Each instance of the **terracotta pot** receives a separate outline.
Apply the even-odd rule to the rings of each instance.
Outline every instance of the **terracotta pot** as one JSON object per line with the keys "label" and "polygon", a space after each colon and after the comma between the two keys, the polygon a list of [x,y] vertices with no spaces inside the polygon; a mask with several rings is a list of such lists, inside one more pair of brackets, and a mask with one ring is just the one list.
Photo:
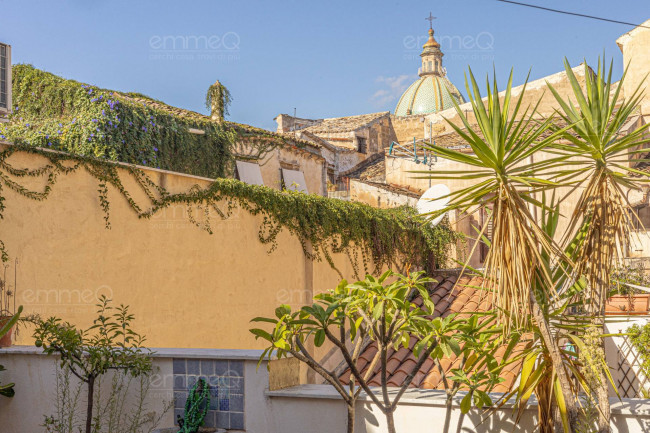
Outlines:
{"label": "terracotta pot", "polygon": [[[4,348],[13,346],[12,345],[12,338],[13,330],[14,326],[12,326],[6,334],[0,338],[0,348]],[[10,320],[13,316],[0,316],[0,328],[4,326],[6,322]]]}
{"label": "terracotta pot", "polygon": [[642,314],[648,314],[649,306],[650,294],[638,294],[636,295],[615,295],[608,299],[606,304],[605,311],[606,315],[619,315]]}

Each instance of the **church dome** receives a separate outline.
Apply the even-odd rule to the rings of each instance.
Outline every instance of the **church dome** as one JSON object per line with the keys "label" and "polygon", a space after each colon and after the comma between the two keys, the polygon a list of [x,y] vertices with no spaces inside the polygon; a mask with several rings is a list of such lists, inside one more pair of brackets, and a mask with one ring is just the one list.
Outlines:
{"label": "church dome", "polygon": [[[450,108],[454,106],[454,100],[459,104],[466,102],[462,95],[446,76],[446,71],[442,64],[442,59],[444,55],[440,49],[440,44],[435,40],[433,27],[430,25],[428,41],[423,45],[423,50],[420,56],[422,60],[422,65],[419,71],[420,78],[408,87],[399,100],[394,113],[397,116],[434,113]],[[431,22],[436,18],[431,15],[426,19]]]}
{"label": "church dome", "polygon": [[459,104],[466,102],[459,91],[446,76],[434,75],[423,75],[407,88],[399,100],[394,113],[397,116],[434,113],[440,111],[450,108],[454,106],[452,98]]}

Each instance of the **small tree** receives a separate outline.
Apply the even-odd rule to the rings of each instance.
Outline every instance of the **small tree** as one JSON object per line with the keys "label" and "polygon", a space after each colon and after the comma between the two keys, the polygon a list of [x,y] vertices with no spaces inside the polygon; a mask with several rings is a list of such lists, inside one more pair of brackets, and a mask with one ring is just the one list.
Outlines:
{"label": "small tree", "polygon": [[151,371],[152,364],[147,352],[142,347],[145,338],[132,330],[131,324],[135,317],[128,310],[128,306],[121,305],[116,308],[110,306],[111,300],[102,295],[97,306],[97,317],[89,328],[82,330],[54,316],[44,321],[39,321],[34,332],[37,347],[42,347],[46,354],[59,354],[61,368],[66,368],[81,381],[87,385],[87,400],[85,432],[91,433],[93,426],[93,411],[96,379],[111,370],[120,370],[135,376]]}
{"label": "small tree", "polygon": [[[515,344],[508,344],[504,335],[495,324],[495,314],[472,314],[467,320],[459,324],[456,336],[461,345],[460,362],[457,368],[453,368],[446,372],[442,365],[442,357],[434,357],[434,363],[439,372],[446,395],[446,412],[443,432],[448,433],[450,429],[453,399],[460,390],[466,390],[467,394],[463,398],[460,405],[461,415],[458,421],[457,431],[460,432],[465,414],[474,406],[480,408],[493,404],[489,393],[495,386],[504,380],[500,375],[502,368],[506,366]],[[502,345],[506,348],[502,355],[501,363],[493,356]]]}
{"label": "small tree", "polygon": [[[352,431],[351,422],[354,418],[354,406],[359,390],[355,385],[362,389],[386,417],[389,433],[395,433],[394,412],[400,399],[425,361],[432,355],[436,358],[461,354],[457,333],[463,321],[453,315],[433,318],[434,307],[425,286],[435,280],[423,277],[423,272],[418,272],[405,276],[388,271],[378,278],[368,276],[362,281],[348,285],[344,279],[334,291],[316,296],[319,303],[301,308],[299,312],[291,313],[289,306],[283,306],[276,310],[277,319],[257,318],[253,321],[274,323],[271,333],[261,329],[250,330],[257,336],[270,342],[271,346],[266,349],[261,358],[270,357],[276,350],[278,358],[291,354],[311,367],[337,389],[348,405],[348,432]],[[316,346],[321,346],[327,340],[338,349],[350,371],[350,388],[347,392],[334,371],[325,370],[307,351],[304,343],[307,337],[313,337]],[[400,345],[412,348],[417,360],[392,398],[389,393],[387,360],[390,349],[397,349]],[[372,342],[377,345],[378,351],[364,375],[358,368],[357,362],[364,341]],[[377,396],[369,387],[369,376],[378,364],[381,381],[381,395]],[[419,294],[423,301],[421,307],[412,301]]]}
{"label": "small tree", "polygon": [[[265,350],[260,358],[260,364],[264,358],[272,359],[274,352],[279,359],[291,355],[311,368],[333,386],[342,397],[347,407],[347,433],[354,433],[355,407],[361,388],[355,385],[354,379],[349,381],[347,388],[340,380],[336,371],[329,369],[317,360],[313,352],[308,349],[312,342],[315,347],[321,347],[325,340],[324,328],[329,328],[339,335],[342,341],[347,340],[345,324],[347,318],[345,314],[346,289],[347,281],[342,280],[334,292],[324,296],[315,296],[320,302],[302,308],[298,311],[292,312],[291,307],[287,305],[282,305],[275,310],[275,318],[256,317],[251,322],[262,322],[271,323],[275,326],[270,332],[260,329],[253,329],[249,330],[258,338],[263,338],[272,344]],[[365,338],[356,334],[356,327],[351,326],[349,339],[354,342],[350,357],[355,364],[361,353]],[[376,365],[376,359],[372,365]]]}

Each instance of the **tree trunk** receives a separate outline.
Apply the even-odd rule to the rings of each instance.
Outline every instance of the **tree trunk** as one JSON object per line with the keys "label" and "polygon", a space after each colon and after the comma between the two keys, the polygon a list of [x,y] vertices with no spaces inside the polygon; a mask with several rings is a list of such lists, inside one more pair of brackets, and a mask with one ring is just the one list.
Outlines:
{"label": "tree trunk", "polygon": [[92,421],[94,389],[95,375],[90,375],[87,382],[88,386],[87,403],[86,427],[85,432],[87,433],[91,433],[92,425]]}
{"label": "tree trunk", "polygon": [[446,406],[445,421],[443,431],[443,433],[449,433],[450,424],[452,411],[452,397],[451,395],[447,395],[446,402]]}
{"label": "tree trunk", "polygon": [[355,415],[355,406],[356,402],[354,400],[352,403],[347,405],[347,433],[354,433]]}
{"label": "tree trunk", "polygon": [[457,425],[457,428],[456,433],[461,433],[462,431],[462,427],[464,420],[464,418],[466,414],[461,412],[459,418]]}
{"label": "tree trunk", "polygon": [[[597,398],[600,409],[598,413],[598,433],[611,433],[610,422],[611,411],[609,401],[609,388],[608,386],[609,380],[603,368],[599,368],[599,372],[597,393]],[[606,296],[608,286],[604,284],[600,280],[601,286],[598,292],[600,295],[599,300],[598,311],[599,315],[594,324],[601,330],[604,335],[605,329],[605,324],[604,320]],[[599,338],[599,346],[602,351],[603,357],[603,362],[606,362],[606,355],[604,338]]]}
{"label": "tree trunk", "polygon": [[609,401],[608,379],[603,371],[600,372],[599,383],[597,394],[598,404],[602,412],[599,411],[598,420],[598,433],[610,433],[611,430],[610,425],[610,413],[611,411]]}
{"label": "tree trunk", "polygon": [[578,409],[576,405],[575,399],[571,390],[569,378],[564,367],[559,347],[557,346],[550,329],[535,295],[534,291],[531,288],[530,298],[532,315],[540,330],[540,333],[548,350],[561,387],[561,391],[565,401],[569,423],[569,433],[574,432],[578,419]]}
{"label": "tree trunk", "polygon": [[394,421],[394,411],[389,408],[385,413],[385,416],[387,421],[388,433],[396,433],[396,431]]}

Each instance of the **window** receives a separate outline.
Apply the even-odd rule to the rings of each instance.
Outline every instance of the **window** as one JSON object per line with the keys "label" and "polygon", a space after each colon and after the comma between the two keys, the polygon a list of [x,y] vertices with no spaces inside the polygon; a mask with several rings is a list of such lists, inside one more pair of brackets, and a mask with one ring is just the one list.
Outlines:
{"label": "window", "polygon": [[646,231],[650,230],[650,207],[646,205],[635,207],[632,209],[633,213],[631,216],[633,226],[635,231]]}
{"label": "window", "polygon": [[236,161],[236,177],[243,182],[253,185],[264,185],[260,167],[257,163],[254,163],[242,161]]}
{"label": "window", "polygon": [[8,113],[11,109],[11,46],[0,43],[0,113]]}
{"label": "window", "polygon": [[284,186],[285,189],[293,191],[297,191],[305,193],[309,193],[306,184],[305,178],[303,172],[298,170],[294,170],[283,168],[281,168]]}
{"label": "window", "polygon": [[487,228],[483,232],[482,238],[479,239],[480,243],[480,259],[481,263],[484,263],[488,253],[489,249],[488,245],[485,243],[484,238],[491,242],[493,235],[493,222],[491,216],[491,209],[482,208],[480,212],[480,224],[481,222],[480,231],[487,223]]}
{"label": "window", "polygon": [[367,143],[366,138],[362,137],[357,137],[358,147],[358,152],[361,153],[366,153],[367,151]]}

